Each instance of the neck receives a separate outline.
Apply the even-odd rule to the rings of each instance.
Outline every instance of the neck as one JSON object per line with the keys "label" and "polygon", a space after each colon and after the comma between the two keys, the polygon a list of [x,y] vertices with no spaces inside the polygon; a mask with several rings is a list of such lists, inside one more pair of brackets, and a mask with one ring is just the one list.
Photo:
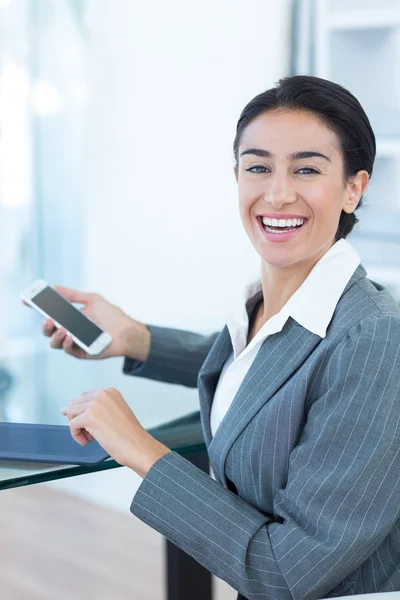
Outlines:
{"label": "neck", "polygon": [[291,297],[300,287],[306,279],[315,265],[333,244],[327,248],[324,248],[309,260],[293,264],[283,267],[272,265],[264,261],[261,262],[261,275],[263,296],[262,315],[261,319],[263,323],[267,322],[270,318],[279,312]]}

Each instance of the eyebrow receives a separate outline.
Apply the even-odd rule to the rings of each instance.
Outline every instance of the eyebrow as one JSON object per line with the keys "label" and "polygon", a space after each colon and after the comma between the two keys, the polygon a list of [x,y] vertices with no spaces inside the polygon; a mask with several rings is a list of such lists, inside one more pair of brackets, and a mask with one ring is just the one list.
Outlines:
{"label": "eyebrow", "polygon": [[[300,151],[294,152],[286,156],[288,159],[293,160],[309,158],[314,157],[321,157],[325,159],[330,162],[331,162],[329,157],[319,152],[310,150]],[[260,157],[271,158],[273,157],[273,154],[269,151],[261,149],[255,148],[249,148],[240,153],[240,157],[247,154],[253,154]]]}

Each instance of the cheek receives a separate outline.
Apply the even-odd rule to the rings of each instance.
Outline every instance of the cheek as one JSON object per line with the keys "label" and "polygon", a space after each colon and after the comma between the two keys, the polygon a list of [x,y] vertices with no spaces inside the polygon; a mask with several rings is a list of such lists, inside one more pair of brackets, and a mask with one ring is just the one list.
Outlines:
{"label": "cheek", "polygon": [[251,205],[251,197],[247,192],[246,190],[243,190],[243,188],[239,188],[238,193],[238,201],[240,213],[242,217],[243,218]]}
{"label": "cheek", "polygon": [[251,228],[251,222],[253,218],[252,207],[254,203],[251,198],[247,197],[241,197],[239,200],[239,208],[240,218],[244,227],[249,232]]}
{"label": "cheek", "polygon": [[321,182],[319,185],[317,183],[304,192],[299,194],[307,204],[315,219],[321,221],[328,221],[334,219],[338,214],[340,216],[343,193],[343,189],[339,187],[336,183]]}
{"label": "cheek", "polygon": [[241,213],[244,217],[247,211],[247,214],[251,208],[259,199],[260,195],[262,195],[262,190],[257,186],[247,183],[246,185],[242,184],[238,186],[238,197],[239,205]]}

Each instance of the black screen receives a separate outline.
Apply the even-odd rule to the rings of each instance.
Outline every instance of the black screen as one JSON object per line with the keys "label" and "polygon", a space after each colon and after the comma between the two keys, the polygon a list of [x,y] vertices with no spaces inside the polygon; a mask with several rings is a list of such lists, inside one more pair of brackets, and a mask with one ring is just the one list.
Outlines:
{"label": "black screen", "polygon": [[31,299],[34,303],[73,335],[75,336],[87,346],[90,346],[104,331],[93,323],[79,310],[72,305],[50,287],[46,287],[45,289]]}

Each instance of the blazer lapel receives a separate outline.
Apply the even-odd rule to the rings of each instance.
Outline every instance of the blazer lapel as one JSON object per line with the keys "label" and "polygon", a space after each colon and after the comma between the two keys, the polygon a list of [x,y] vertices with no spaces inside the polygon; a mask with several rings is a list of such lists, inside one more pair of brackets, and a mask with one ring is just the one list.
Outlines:
{"label": "blazer lapel", "polygon": [[210,420],[210,413],[212,401],[223,365],[233,350],[232,344],[228,328],[226,324],[216,339],[208,355],[199,372],[198,379],[198,386],[200,406],[200,414],[204,438],[208,448],[212,438]]}
{"label": "blazer lapel", "polygon": [[[252,363],[213,439],[210,427],[210,415],[211,405],[223,365],[233,350],[228,327],[224,326],[201,368],[198,377],[198,384],[203,432],[213,470],[223,484],[227,485],[225,474],[225,462],[230,449],[235,441],[251,420],[263,406],[306,359],[322,338],[306,329],[289,317],[282,330],[267,337],[262,344],[255,359]],[[354,272],[341,296],[357,281],[367,274],[361,263]],[[250,317],[254,306],[260,296],[258,294],[245,305]]]}
{"label": "blazer lapel", "polygon": [[[216,339],[209,353],[198,374],[198,384],[200,407],[200,413],[204,438],[207,448],[212,438],[210,423],[210,412],[212,402],[223,365],[233,351],[232,343],[228,327],[225,325]],[[246,309],[250,318],[255,305],[262,295],[262,291],[258,293],[246,303]]]}
{"label": "blazer lapel", "polygon": [[241,384],[227,412],[210,443],[209,448],[209,454],[210,460],[223,483],[226,485],[225,470],[225,462],[230,449],[235,441],[257,413],[271,398],[290,376],[306,359],[317,344],[321,341],[321,337],[307,330],[290,317],[281,331],[266,338],[262,344],[255,358]]}

